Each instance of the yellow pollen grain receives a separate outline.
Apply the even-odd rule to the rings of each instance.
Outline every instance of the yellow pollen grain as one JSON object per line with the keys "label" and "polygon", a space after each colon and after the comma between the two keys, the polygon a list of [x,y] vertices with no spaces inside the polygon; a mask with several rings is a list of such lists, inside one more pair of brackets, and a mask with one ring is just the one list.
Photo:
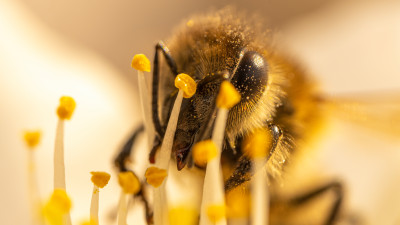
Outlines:
{"label": "yellow pollen grain", "polygon": [[255,131],[245,138],[245,140],[243,143],[243,149],[244,153],[252,158],[259,158],[266,157],[269,150],[272,142],[272,138],[270,132],[269,132],[265,129],[259,128],[261,129],[256,129]]}
{"label": "yellow pollen grain", "polygon": [[39,131],[25,131],[23,136],[24,140],[28,147],[32,149],[36,147],[39,143],[41,138],[41,132]]}
{"label": "yellow pollen grain", "polygon": [[123,190],[124,193],[129,194],[135,194],[139,192],[141,187],[140,182],[136,175],[132,172],[128,172],[120,172],[118,178],[119,184]]}
{"label": "yellow pollen grain", "polygon": [[160,186],[164,180],[167,175],[167,171],[165,169],[161,169],[153,166],[151,167],[150,167],[146,170],[145,175],[147,183],[151,185],[156,188]]}
{"label": "yellow pollen grain", "polygon": [[193,147],[193,158],[196,164],[202,167],[203,167],[211,160],[217,156],[217,147],[213,141],[211,140],[206,140],[196,143]]}
{"label": "yellow pollen grain", "polygon": [[92,174],[91,180],[93,183],[95,185],[100,188],[101,188],[105,187],[108,183],[110,179],[111,175],[105,172],[96,172],[94,171],[90,173]]}
{"label": "yellow pollen grain", "polygon": [[226,212],[226,208],[225,205],[221,204],[216,204],[208,206],[207,211],[207,215],[209,219],[212,223],[216,223],[225,217]]}
{"label": "yellow pollen grain", "polygon": [[231,108],[235,105],[240,102],[241,98],[240,94],[235,88],[229,81],[223,81],[220,87],[220,90],[216,100],[216,103],[217,107],[222,108],[230,109]]}
{"label": "yellow pollen grain", "polygon": [[188,206],[175,206],[177,207],[172,207],[169,212],[169,221],[171,225],[194,225],[198,224],[198,212],[195,208]]}
{"label": "yellow pollen grain", "polygon": [[76,102],[75,101],[72,97],[66,96],[62,96],[60,99],[60,104],[57,109],[57,114],[60,119],[69,119],[71,118],[76,106]]}
{"label": "yellow pollen grain", "polygon": [[189,98],[193,96],[195,94],[197,86],[196,82],[188,75],[186,74],[182,73],[178,75],[177,76],[175,79],[175,85],[178,89],[183,91],[183,97],[185,98]]}
{"label": "yellow pollen grain", "polygon": [[131,65],[132,67],[133,68],[137,70],[142,71],[150,72],[151,70],[151,65],[149,59],[143,54],[136,54],[133,58]]}

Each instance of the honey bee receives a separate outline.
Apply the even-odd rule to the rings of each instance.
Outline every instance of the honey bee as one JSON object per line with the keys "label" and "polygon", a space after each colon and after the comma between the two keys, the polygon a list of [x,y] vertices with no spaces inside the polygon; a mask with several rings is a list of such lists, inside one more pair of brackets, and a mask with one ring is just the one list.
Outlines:
{"label": "honey bee", "polygon": [[[173,85],[174,77],[180,73],[189,74],[197,83],[197,92],[192,98],[183,100],[173,145],[172,156],[176,161],[177,169],[181,170],[186,166],[190,167],[194,165],[191,154],[193,143],[210,138],[216,112],[215,101],[221,82],[228,79],[242,95],[241,101],[229,111],[221,162],[224,169],[225,191],[229,192],[240,186],[244,186],[252,178],[250,158],[242,153],[241,146],[243,139],[257,128],[269,129],[273,138],[273,143],[269,151],[265,167],[270,181],[271,209],[271,224],[287,224],[287,210],[298,207],[330,191],[334,194],[327,214],[321,224],[335,224],[340,212],[344,191],[341,183],[337,181],[328,182],[298,195],[285,198],[274,194],[274,190],[279,189],[279,180],[285,177],[285,169],[302,149],[303,144],[312,141],[324,125],[327,107],[335,105],[335,101],[325,97],[313,80],[302,67],[282,53],[275,50],[271,33],[265,30],[257,21],[228,8],[209,14],[194,17],[184,23],[166,43],[160,42],[156,44],[153,72],[152,89],[152,116],[156,135],[155,144],[150,154],[149,161],[154,162],[155,155],[163,137],[177,92]],[[124,161],[129,156],[131,147],[138,133],[144,130],[141,126],[134,134],[115,161],[121,170],[127,170]],[[148,221],[151,216],[150,209],[147,209]]]}

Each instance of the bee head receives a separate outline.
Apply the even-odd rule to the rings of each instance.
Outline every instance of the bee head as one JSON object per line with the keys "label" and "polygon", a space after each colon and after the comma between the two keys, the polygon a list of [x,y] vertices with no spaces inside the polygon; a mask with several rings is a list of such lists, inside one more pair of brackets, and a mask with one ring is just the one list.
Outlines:
{"label": "bee head", "polygon": [[[198,82],[196,94],[192,98],[185,100],[179,116],[178,123],[173,145],[173,151],[176,157],[178,170],[181,170],[186,164],[193,143],[202,140],[211,138],[211,129],[208,129],[213,123],[215,119],[215,101],[218,94],[220,85],[223,81],[229,79],[242,96],[242,100],[234,107],[230,111],[228,118],[228,123],[241,120],[246,113],[241,113],[245,106],[251,104],[256,104],[264,91],[267,84],[268,76],[267,64],[263,57],[258,52],[252,51],[242,51],[236,67],[231,71],[216,72],[215,74],[206,76]],[[240,129],[239,127],[234,129]],[[251,110],[251,108],[246,109]]]}

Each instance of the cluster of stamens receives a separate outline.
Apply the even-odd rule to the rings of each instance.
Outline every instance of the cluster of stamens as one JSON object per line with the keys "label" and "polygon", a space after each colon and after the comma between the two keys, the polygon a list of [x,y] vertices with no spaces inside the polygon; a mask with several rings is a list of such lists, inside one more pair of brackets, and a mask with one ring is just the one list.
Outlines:
{"label": "cluster of stamens", "polygon": [[[229,208],[226,203],[221,164],[221,153],[223,145],[226,124],[230,109],[240,101],[241,97],[233,85],[228,81],[222,81],[216,101],[216,105],[218,109],[212,134],[211,139],[198,142],[192,147],[192,156],[195,164],[201,167],[205,167],[204,183],[201,204],[199,212],[189,208],[179,207],[170,207],[166,189],[170,167],[169,168],[172,148],[180,110],[183,98],[191,98],[196,92],[196,83],[191,76],[184,74],[177,74],[175,81],[175,85],[178,91],[167,126],[160,149],[156,153],[155,164],[149,166],[143,175],[153,190],[153,206],[154,210],[153,219],[155,225],[180,224],[198,224],[202,225],[221,224],[228,224]],[[46,203],[42,204],[37,195],[33,156],[29,157],[30,172],[29,177],[31,189],[32,203],[32,208],[40,213],[33,218],[35,224],[68,225],[72,224],[69,212],[71,208],[71,201],[68,194],[65,182],[64,151],[64,121],[71,119],[76,105],[75,100],[67,96],[63,96],[56,111],[59,118],[56,136],[54,154],[54,192]],[[267,224],[268,194],[265,176],[260,175],[257,171],[264,166],[271,140],[270,135],[267,130],[260,129],[248,136],[244,143],[243,150],[252,159],[255,177],[252,182],[252,213],[251,218],[252,224]],[[150,105],[144,72],[150,72],[150,62],[143,54],[135,56],[132,61],[132,67],[138,70],[138,81],[142,106],[142,110],[149,148],[154,136],[154,130],[149,115],[151,115]],[[118,225],[125,225],[127,220],[128,212],[127,198],[137,194],[143,188],[139,178],[133,171],[119,173],[118,180],[121,188],[121,192],[118,207]],[[99,224],[99,191],[106,186],[110,179],[110,175],[105,172],[91,172],[93,188],[89,220],[81,224],[90,225]],[[24,138],[28,147],[33,150],[39,144],[41,133],[37,131],[25,132]],[[235,197],[240,201],[247,198]]]}

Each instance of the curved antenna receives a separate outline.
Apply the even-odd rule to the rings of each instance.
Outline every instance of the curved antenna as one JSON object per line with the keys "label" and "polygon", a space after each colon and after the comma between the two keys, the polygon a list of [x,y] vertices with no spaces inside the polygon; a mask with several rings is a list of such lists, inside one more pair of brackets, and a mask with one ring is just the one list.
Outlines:
{"label": "curved antenna", "polygon": [[173,58],[172,57],[170,52],[166,45],[161,41],[160,41],[156,44],[155,48],[154,67],[153,71],[152,90],[152,118],[156,133],[160,138],[164,136],[165,131],[165,127],[161,125],[158,109],[158,101],[159,79],[159,75],[160,77],[159,68],[159,59],[158,55],[159,51],[161,51],[171,71],[174,76],[178,75],[178,72],[176,64]]}

